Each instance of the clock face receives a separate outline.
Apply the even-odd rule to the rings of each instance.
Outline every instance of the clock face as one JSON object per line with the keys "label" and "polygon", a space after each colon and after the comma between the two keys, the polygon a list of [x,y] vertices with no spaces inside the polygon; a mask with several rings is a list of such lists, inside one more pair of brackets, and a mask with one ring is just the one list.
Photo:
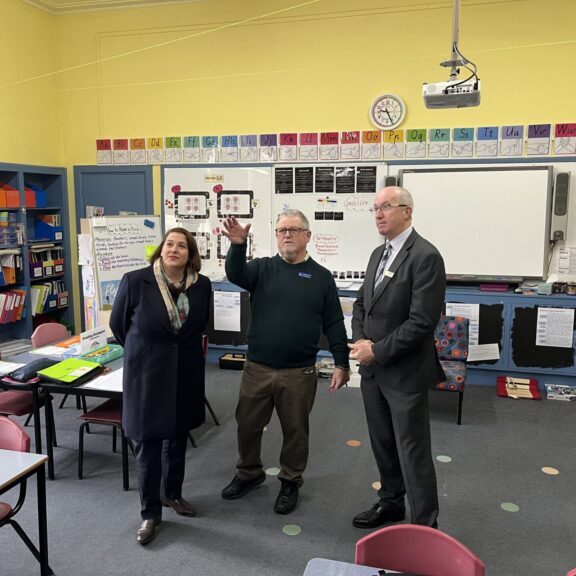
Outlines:
{"label": "clock face", "polygon": [[402,99],[395,95],[391,94],[386,94],[378,97],[373,103],[370,109],[370,119],[378,128],[388,130],[393,129],[400,125],[404,118],[406,108]]}

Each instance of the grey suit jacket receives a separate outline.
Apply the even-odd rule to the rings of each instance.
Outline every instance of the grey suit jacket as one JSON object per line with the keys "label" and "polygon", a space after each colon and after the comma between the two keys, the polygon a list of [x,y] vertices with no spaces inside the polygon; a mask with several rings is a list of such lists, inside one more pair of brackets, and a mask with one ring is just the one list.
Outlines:
{"label": "grey suit jacket", "polygon": [[443,308],[446,282],[443,259],[437,249],[413,230],[402,248],[393,261],[383,280],[374,293],[374,278],[384,247],[380,246],[372,253],[366,272],[365,280],[354,305],[352,324],[354,340],[367,339],[374,341],[375,363],[360,368],[360,375],[374,377],[378,382],[388,387],[409,392],[414,392],[429,388],[444,380],[445,376],[438,359],[434,343],[434,332]]}

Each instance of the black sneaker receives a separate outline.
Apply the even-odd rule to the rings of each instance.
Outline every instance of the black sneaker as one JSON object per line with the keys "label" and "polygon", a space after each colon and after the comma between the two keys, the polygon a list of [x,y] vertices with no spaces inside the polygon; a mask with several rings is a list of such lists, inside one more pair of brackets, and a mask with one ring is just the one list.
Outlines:
{"label": "black sneaker", "polygon": [[252,480],[242,480],[236,475],[233,479],[222,491],[222,497],[227,500],[232,500],[240,498],[251,490],[264,482],[266,478],[266,474],[262,471],[262,475]]}
{"label": "black sneaker", "polygon": [[283,480],[281,479],[282,485],[274,506],[274,511],[279,514],[289,514],[294,511],[298,500],[299,485],[294,482]]}

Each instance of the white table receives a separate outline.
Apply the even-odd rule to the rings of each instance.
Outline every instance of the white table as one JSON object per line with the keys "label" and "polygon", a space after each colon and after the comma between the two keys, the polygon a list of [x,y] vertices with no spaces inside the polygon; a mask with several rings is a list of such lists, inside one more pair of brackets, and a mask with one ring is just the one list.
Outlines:
{"label": "white table", "polygon": [[39,548],[41,576],[49,576],[52,572],[48,563],[48,550],[47,529],[45,463],[48,459],[46,455],[0,449],[0,495],[20,484],[33,475],[37,474],[38,514],[39,540]]}
{"label": "white table", "polygon": [[370,567],[338,561],[320,558],[314,558],[309,561],[307,565],[303,576],[384,576],[390,574],[396,574],[400,576],[410,576],[412,575],[397,572],[390,570],[385,570],[380,568]]}

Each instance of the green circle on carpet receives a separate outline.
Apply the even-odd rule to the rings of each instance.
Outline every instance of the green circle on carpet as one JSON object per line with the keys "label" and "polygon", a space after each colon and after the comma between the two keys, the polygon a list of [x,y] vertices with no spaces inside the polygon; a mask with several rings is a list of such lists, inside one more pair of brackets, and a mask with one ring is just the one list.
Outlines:
{"label": "green circle on carpet", "polygon": [[301,527],[297,525],[285,525],[282,530],[284,534],[291,536],[296,536],[300,534],[301,532]]}
{"label": "green circle on carpet", "polygon": [[266,474],[270,476],[278,476],[280,469],[276,467],[271,467],[265,470]]}
{"label": "green circle on carpet", "polygon": [[518,512],[520,508],[519,507],[519,506],[513,503],[509,502],[505,502],[501,504],[501,508],[505,511],[510,512]]}
{"label": "green circle on carpet", "polygon": [[452,461],[452,458],[446,455],[440,455],[436,457],[437,461],[445,463],[448,463]]}

